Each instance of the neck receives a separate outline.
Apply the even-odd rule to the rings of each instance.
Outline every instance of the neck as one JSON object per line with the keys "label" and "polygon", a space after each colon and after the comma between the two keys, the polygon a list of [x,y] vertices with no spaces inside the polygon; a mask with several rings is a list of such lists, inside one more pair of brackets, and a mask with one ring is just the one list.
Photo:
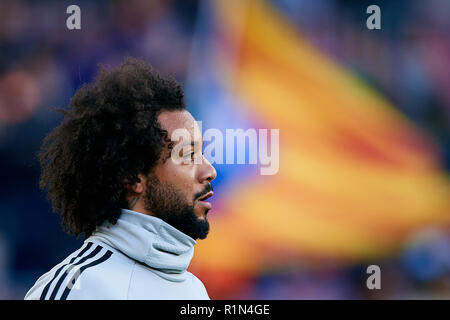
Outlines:
{"label": "neck", "polygon": [[156,215],[152,212],[146,209],[143,203],[143,201],[142,197],[139,196],[131,198],[128,202],[129,206],[129,208],[128,210],[134,211],[145,215],[152,216],[156,217]]}

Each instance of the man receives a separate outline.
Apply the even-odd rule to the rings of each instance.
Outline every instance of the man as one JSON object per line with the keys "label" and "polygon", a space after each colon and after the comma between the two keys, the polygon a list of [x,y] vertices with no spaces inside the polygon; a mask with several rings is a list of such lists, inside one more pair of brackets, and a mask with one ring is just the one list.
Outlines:
{"label": "man", "polygon": [[[210,226],[206,216],[212,205],[205,200],[213,195],[212,181],[216,176],[216,171],[200,152],[203,143],[198,125],[185,106],[182,88],[172,77],[162,77],[151,66],[140,60],[128,59],[119,67],[109,71],[101,70],[95,82],[80,88],[70,102],[70,110],[61,110],[65,119],[45,139],[39,154],[42,170],[40,186],[47,189],[54,211],[60,212],[63,224],[68,231],[76,235],[84,234],[86,240],[82,246],[48,272],[41,276],[26,295],[26,299],[210,299],[202,282],[187,270],[196,240],[206,238]],[[180,129],[185,130],[195,141],[171,140],[172,133]],[[177,148],[179,143],[184,143],[183,148]]]}

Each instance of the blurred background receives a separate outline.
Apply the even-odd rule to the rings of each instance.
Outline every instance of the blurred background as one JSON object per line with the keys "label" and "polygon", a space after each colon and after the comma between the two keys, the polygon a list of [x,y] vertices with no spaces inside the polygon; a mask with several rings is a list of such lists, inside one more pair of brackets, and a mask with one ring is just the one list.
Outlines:
{"label": "blurred background", "polygon": [[[67,106],[71,97],[81,84],[93,80],[99,63],[115,67],[127,56],[143,58],[163,73],[171,73],[183,83],[188,107],[204,128],[263,128],[280,130],[280,165],[277,175],[261,176],[257,165],[215,165],[218,175],[214,183],[213,209],[210,214],[211,231],[207,239],[198,242],[190,270],[202,280],[212,299],[450,299],[450,186],[449,182],[450,72],[450,2],[445,0],[349,1],[345,0],[147,1],[2,1],[0,8],[0,299],[21,299],[39,277],[81,245],[83,241],[62,233],[58,215],[52,212],[44,190],[38,188],[40,168],[36,156],[43,139],[62,119],[49,108]],[[373,263],[381,267],[381,291],[366,288],[367,267]],[[81,30],[68,30],[66,8],[75,3],[81,8]],[[368,30],[366,8],[375,3],[381,8],[381,30]]]}

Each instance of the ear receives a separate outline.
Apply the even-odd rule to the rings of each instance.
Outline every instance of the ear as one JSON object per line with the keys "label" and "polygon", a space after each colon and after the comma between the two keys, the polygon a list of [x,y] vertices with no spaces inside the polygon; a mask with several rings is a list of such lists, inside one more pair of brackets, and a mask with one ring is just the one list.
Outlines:
{"label": "ear", "polygon": [[138,181],[133,183],[129,182],[128,180],[124,180],[123,185],[124,188],[127,189],[128,193],[132,196],[140,195],[144,190],[146,188],[144,188],[146,181],[145,176],[141,174],[138,174]]}

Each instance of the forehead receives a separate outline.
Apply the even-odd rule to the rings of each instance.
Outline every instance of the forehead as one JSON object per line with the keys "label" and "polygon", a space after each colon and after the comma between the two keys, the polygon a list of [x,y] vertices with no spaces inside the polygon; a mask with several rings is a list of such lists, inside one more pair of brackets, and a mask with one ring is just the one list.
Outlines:
{"label": "forehead", "polygon": [[191,137],[201,137],[200,129],[197,123],[191,114],[188,111],[185,110],[181,111],[164,111],[160,113],[158,117],[158,121],[163,129],[167,130],[170,139],[173,132],[177,129],[186,129],[190,133]]}

